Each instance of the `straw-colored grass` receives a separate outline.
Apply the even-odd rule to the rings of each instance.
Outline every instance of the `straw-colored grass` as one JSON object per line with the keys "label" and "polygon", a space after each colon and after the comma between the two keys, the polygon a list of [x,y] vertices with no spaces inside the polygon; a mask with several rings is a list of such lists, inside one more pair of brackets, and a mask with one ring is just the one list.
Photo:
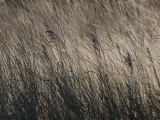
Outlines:
{"label": "straw-colored grass", "polygon": [[99,120],[103,119],[112,120],[116,119],[120,120],[137,119],[143,120],[160,119],[160,79],[160,67],[159,63],[160,55],[159,39],[160,27],[160,11],[158,1],[120,0],[51,0],[30,0],[16,1],[6,0],[0,3],[0,93],[0,118],[8,120],[26,120],[54,119],[58,120],[62,119],[69,120],[82,119],[86,120],[95,119]]}

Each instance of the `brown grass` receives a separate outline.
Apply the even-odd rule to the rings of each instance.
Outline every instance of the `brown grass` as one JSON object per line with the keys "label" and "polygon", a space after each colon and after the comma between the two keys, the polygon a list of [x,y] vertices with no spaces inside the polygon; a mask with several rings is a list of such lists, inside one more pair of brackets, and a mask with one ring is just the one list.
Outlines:
{"label": "brown grass", "polygon": [[0,8],[0,88],[1,86],[0,95],[2,98],[0,101],[0,118],[7,119],[88,119],[159,119],[160,103],[159,92],[160,82],[159,84],[160,70],[159,60],[160,54],[159,40],[160,24],[160,11],[158,7],[159,3],[155,1],[136,1],[109,0],[105,1],[101,0],[95,0],[91,1],[87,0],[50,0],[46,1],[42,0],[36,1],[21,1],[13,2],[5,0],[5,6]]}

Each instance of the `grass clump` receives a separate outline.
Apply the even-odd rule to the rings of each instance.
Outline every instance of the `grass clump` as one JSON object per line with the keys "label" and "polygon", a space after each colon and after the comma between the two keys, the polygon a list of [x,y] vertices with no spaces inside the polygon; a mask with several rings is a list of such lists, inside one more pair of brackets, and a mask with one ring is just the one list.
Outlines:
{"label": "grass clump", "polygon": [[91,119],[101,120],[105,119],[110,120],[127,120],[132,119],[144,120],[160,119],[160,104],[159,55],[159,32],[160,30],[159,3],[139,2],[132,0],[128,1],[106,0],[108,1],[98,0],[89,1],[85,0],[62,0],[16,1],[14,2],[6,0],[4,6],[0,8],[0,86],[0,118],[4,120],[41,120],[48,119],[59,120],[63,119],[68,120],[84,120]]}

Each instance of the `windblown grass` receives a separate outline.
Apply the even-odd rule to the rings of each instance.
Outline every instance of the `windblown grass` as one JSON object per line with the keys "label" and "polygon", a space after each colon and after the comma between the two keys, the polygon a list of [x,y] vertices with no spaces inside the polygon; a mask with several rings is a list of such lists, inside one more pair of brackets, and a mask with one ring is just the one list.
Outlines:
{"label": "windblown grass", "polygon": [[160,55],[159,39],[160,25],[160,17],[159,2],[153,4],[146,2],[139,3],[132,0],[127,1],[119,0],[95,0],[91,1],[87,0],[50,0],[20,1],[12,3],[10,0],[6,0],[0,10],[0,101],[0,119],[9,120],[40,120],[48,119],[59,120],[63,119],[68,120],[102,120],[122,120],[134,119],[147,120],[160,119],[160,72],[160,67],[159,63]]}

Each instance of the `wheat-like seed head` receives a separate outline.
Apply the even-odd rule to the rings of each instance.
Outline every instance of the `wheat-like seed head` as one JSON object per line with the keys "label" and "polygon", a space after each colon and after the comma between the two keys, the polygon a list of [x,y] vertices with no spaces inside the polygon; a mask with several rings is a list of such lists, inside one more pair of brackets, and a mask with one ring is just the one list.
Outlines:
{"label": "wheat-like seed head", "polygon": [[0,8],[5,5],[5,1],[4,0],[0,0]]}

